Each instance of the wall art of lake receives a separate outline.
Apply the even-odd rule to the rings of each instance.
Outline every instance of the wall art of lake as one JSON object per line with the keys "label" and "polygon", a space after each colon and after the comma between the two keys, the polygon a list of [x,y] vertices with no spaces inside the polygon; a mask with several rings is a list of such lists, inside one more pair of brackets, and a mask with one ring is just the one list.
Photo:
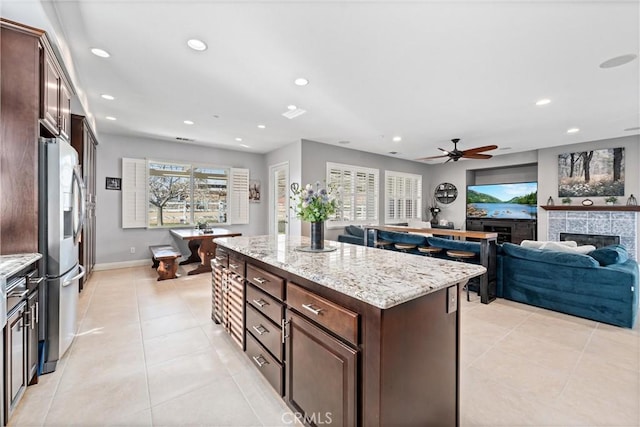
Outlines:
{"label": "wall art of lake", "polygon": [[537,215],[537,207],[528,205],[508,203],[471,203],[467,205],[467,218],[488,218],[511,219],[536,219]]}

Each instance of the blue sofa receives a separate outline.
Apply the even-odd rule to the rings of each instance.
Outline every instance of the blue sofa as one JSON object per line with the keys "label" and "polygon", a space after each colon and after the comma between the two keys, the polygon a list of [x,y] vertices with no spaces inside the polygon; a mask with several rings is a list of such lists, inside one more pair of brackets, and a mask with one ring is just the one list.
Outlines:
{"label": "blue sofa", "polygon": [[598,249],[586,255],[580,254],[527,248],[505,242],[499,250],[497,296],[512,300],[548,309],[619,326],[632,328],[635,324],[638,310],[638,264],[633,260],[629,259],[626,251],[622,246],[614,245]]}
{"label": "blue sofa", "polygon": [[[388,241],[392,243],[388,248],[389,249],[395,250],[393,243],[403,243],[414,244],[417,246],[427,246],[427,238],[424,236],[400,232],[378,230],[378,240]],[[364,245],[364,229],[353,225],[345,226],[345,233],[338,236],[338,241],[341,242]],[[375,230],[369,230],[368,246],[373,246],[374,236]],[[416,249],[407,251],[408,252],[419,254],[419,250]]]}

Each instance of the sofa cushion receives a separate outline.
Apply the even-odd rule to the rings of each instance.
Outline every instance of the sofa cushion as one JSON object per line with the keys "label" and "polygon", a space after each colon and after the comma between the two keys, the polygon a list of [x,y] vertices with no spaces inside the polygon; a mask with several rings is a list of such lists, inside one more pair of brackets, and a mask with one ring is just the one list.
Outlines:
{"label": "sofa cushion", "polygon": [[563,252],[585,254],[585,255],[596,249],[593,245],[570,246],[562,244],[564,242],[548,242],[538,249],[547,250]]}
{"label": "sofa cushion", "polygon": [[594,250],[588,254],[599,262],[601,266],[606,266],[616,264],[622,264],[628,260],[628,254],[626,250],[623,246],[619,245],[612,245],[604,247]]}
{"label": "sofa cushion", "polygon": [[442,248],[446,250],[456,250],[472,252],[476,254],[480,254],[480,242],[472,242],[446,239],[438,237],[428,237],[427,241],[430,246],[438,247]]}
{"label": "sofa cushion", "polygon": [[425,245],[426,239],[423,235],[405,233],[379,230],[378,233],[378,239],[395,243],[402,243],[419,245]]}
{"label": "sofa cushion", "polygon": [[600,263],[590,256],[577,253],[572,253],[549,250],[543,250],[523,247],[509,243],[504,243],[502,246],[503,252],[507,255],[527,260],[559,265],[563,265],[569,267],[598,268]]}
{"label": "sofa cushion", "polygon": [[361,238],[364,238],[364,229],[357,226],[351,225],[345,226],[345,230],[347,234]]}

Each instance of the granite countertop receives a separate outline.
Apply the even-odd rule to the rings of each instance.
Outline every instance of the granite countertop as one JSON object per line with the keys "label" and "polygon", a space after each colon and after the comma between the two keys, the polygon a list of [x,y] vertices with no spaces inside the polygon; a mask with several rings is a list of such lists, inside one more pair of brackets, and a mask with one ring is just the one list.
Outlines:
{"label": "granite countertop", "polygon": [[296,252],[296,247],[309,245],[309,239],[305,237],[244,236],[240,237],[215,239],[215,243],[278,268],[282,269],[382,309],[386,309],[402,303],[480,275],[486,272],[486,267],[422,256],[332,241],[325,241],[325,246],[334,246],[338,248],[335,252],[318,253]]}
{"label": "granite countertop", "polygon": [[4,255],[0,256],[0,278],[4,279],[20,271],[20,270],[41,259],[42,255],[38,253],[23,253],[25,254]]}

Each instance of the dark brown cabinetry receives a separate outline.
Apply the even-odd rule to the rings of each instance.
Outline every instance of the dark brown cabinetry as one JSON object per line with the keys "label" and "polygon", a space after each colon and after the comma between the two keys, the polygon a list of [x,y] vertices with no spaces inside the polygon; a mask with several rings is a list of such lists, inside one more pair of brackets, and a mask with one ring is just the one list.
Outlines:
{"label": "dark brown cabinetry", "polygon": [[5,330],[5,386],[5,402],[6,420],[9,420],[11,415],[17,406],[28,384],[27,373],[27,352],[28,344],[25,312],[27,304],[23,301],[8,313],[8,320]]}
{"label": "dark brown cabinetry", "polygon": [[54,135],[69,139],[71,132],[71,100],[72,92],[69,84],[49,46],[45,44],[42,50],[42,68],[41,109],[41,114],[42,124]]}
{"label": "dark brown cabinetry", "polygon": [[288,309],[287,314],[286,366],[286,400],[299,413],[304,415],[306,422],[310,424],[330,424],[334,426],[357,426],[356,396],[357,384],[357,351],[334,337],[310,321]]}
{"label": "dark brown cabinetry", "polygon": [[[459,346],[458,285],[453,285],[386,309],[381,309],[259,260],[218,245],[215,265],[222,265],[233,257],[244,259],[246,267],[246,329],[246,354],[258,370],[306,425],[379,426],[412,425],[459,425]],[[214,285],[213,318],[218,316]]]}
{"label": "dark brown cabinetry", "polygon": [[529,220],[509,220],[487,219],[470,219],[466,221],[466,230],[473,231],[494,232],[498,233],[498,243],[510,242],[516,244],[520,243],[524,240],[536,240],[536,234],[537,222]]}
{"label": "dark brown cabinetry", "polygon": [[96,174],[97,147],[98,143],[85,118],[79,115],[71,115],[71,144],[76,150],[79,156],[83,179],[86,189],[86,194],[85,198],[86,208],[85,222],[83,227],[79,249],[79,257],[80,263],[85,267],[85,276],[81,279],[80,288],[82,291],[83,285],[91,276],[95,265],[96,239],[96,215],[95,217],[97,183]]}
{"label": "dark brown cabinetry", "polygon": [[37,382],[38,354],[39,341],[40,307],[39,298],[40,294],[38,289],[35,289],[29,296],[27,300],[27,305],[25,313],[27,324],[27,379],[28,383]]}

